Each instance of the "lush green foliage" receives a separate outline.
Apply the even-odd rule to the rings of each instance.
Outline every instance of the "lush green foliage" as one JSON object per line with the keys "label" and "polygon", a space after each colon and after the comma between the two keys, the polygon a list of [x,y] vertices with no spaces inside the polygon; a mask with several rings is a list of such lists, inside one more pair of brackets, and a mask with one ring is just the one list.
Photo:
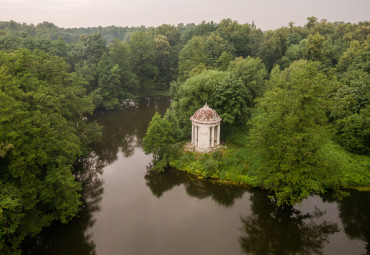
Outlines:
{"label": "lush green foliage", "polygon": [[[164,118],[170,122],[173,128],[175,141],[189,138],[190,130],[189,117],[206,102],[218,112],[223,119],[222,128],[222,138],[241,148],[218,161],[211,157],[205,156],[195,157],[188,154],[173,156],[164,148],[161,162],[166,161],[180,169],[209,178],[217,178],[262,186],[273,191],[273,196],[279,204],[293,204],[314,193],[320,193],[329,188],[336,189],[350,185],[369,185],[368,177],[360,178],[358,173],[368,168],[367,155],[360,159],[361,165],[358,169],[349,167],[352,156],[339,145],[352,152],[364,154],[369,154],[369,79],[368,22],[353,24],[318,22],[315,17],[310,17],[305,27],[297,27],[290,23],[288,27],[262,33],[253,25],[241,25],[230,20],[223,20],[218,25],[202,23],[187,40],[179,55],[179,79],[171,84],[171,94],[173,101]],[[250,119],[250,115],[256,105],[259,111],[249,125],[253,124],[254,129],[240,132],[240,128]],[[237,160],[247,146],[248,157],[241,156],[242,161]]]}
{"label": "lush green foliage", "polygon": [[254,105],[254,99],[261,96],[265,90],[265,80],[267,76],[267,71],[264,65],[261,60],[257,58],[248,57],[245,59],[240,57],[235,59],[235,60],[231,62],[228,70],[237,76],[241,78],[245,86],[248,91],[248,97],[246,100],[247,105],[250,107]]}
{"label": "lush green foliage", "polygon": [[156,43],[153,37],[147,32],[142,32],[140,31],[133,34],[130,38],[129,42],[129,46],[131,53],[130,58],[131,64],[132,62],[133,72],[138,76],[139,82],[142,90],[146,86],[150,86],[150,81],[154,79],[154,77],[158,75],[158,69],[155,65],[155,45]]}
{"label": "lush green foliage", "polygon": [[350,151],[362,154],[370,154],[370,108],[369,104],[370,100],[370,77],[369,58],[370,48],[368,44],[362,47],[355,40],[340,60],[338,64],[341,70],[347,70],[341,74],[337,90],[334,94],[331,111],[331,115],[334,120],[334,126],[337,135],[336,138],[341,145]]}
{"label": "lush green foliage", "polygon": [[147,130],[146,135],[143,140],[143,148],[146,153],[153,153],[154,159],[158,160],[163,153],[162,150],[168,145],[174,142],[173,137],[173,130],[170,123],[167,119],[161,118],[160,113],[156,112],[151,121],[149,125]]}
{"label": "lush green foliage", "polygon": [[72,174],[72,165],[76,159],[86,153],[85,149],[92,139],[96,139],[99,129],[95,123],[89,124],[85,122],[86,115],[91,114],[94,108],[91,98],[86,96],[85,81],[74,73],[68,73],[68,67],[64,61],[58,57],[51,56],[37,49],[33,54],[28,49],[8,53],[0,52],[0,100],[2,104],[0,111],[0,128],[1,146],[0,169],[0,249],[6,253],[15,252],[20,241],[27,235],[33,235],[39,233],[42,227],[49,225],[54,219],[66,222],[74,216],[79,211],[81,186]]}
{"label": "lush green foliage", "polygon": [[224,123],[229,125],[234,124],[241,123],[243,119],[247,116],[248,110],[246,103],[248,92],[241,79],[232,73],[219,71],[208,70],[190,78],[184,83],[180,85],[174,98],[174,101],[166,115],[166,116],[171,115],[176,117],[178,126],[187,137],[190,132],[191,125],[190,124],[189,119],[192,114],[206,103],[219,112]]}
{"label": "lush green foliage", "polygon": [[[156,164],[158,170],[162,171],[163,167],[169,162],[172,153],[169,147],[171,143],[166,142],[162,142],[159,138],[163,136],[172,139],[172,141],[179,141],[189,137],[191,127],[189,119],[192,114],[206,103],[207,103],[218,112],[223,120],[223,127],[227,129],[233,129],[239,125],[244,124],[249,115],[249,108],[257,94],[261,94],[264,89],[264,79],[267,72],[264,66],[259,59],[249,58],[245,59],[239,57],[235,62],[231,63],[230,72],[210,70],[206,70],[186,80],[184,83],[178,82],[171,84],[173,101],[162,121],[166,120],[171,128],[167,128],[167,124],[153,124],[159,122],[158,115],[154,118],[148,129],[144,148],[147,153],[153,153],[155,156],[155,160],[161,162]],[[206,169],[208,176],[212,176],[214,173],[213,169],[217,168],[214,161],[209,160]],[[158,138],[156,133],[160,134]]]}
{"label": "lush green foliage", "polygon": [[281,28],[274,31],[266,31],[264,39],[258,51],[258,56],[260,57],[270,71],[276,64],[281,64],[281,60],[282,60],[289,45],[289,33],[287,28]]}
{"label": "lush green foliage", "polygon": [[[248,128],[239,128],[227,136],[227,150],[218,151],[208,154],[201,154],[193,152],[183,152],[182,147],[183,143],[178,144],[179,146],[172,147],[172,151],[169,157],[169,161],[170,165],[178,169],[201,177],[217,179],[230,183],[240,184],[244,184],[255,187],[261,187],[263,179],[259,177],[259,170],[263,164],[260,157],[252,151],[244,146],[249,142],[249,135]],[[370,166],[370,161],[369,157],[350,153],[331,141],[329,141],[322,146],[321,152],[324,158],[329,158],[337,164],[336,174],[344,187],[362,186],[367,187],[370,185],[370,173],[368,170]],[[322,179],[323,186],[326,188],[333,188],[333,178]]]}
{"label": "lush green foliage", "polygon": [[313,193],[320,193],[324,191],[322,180],[327,178],[336,179],[335,162],[328,158],[323,157],[321,151],[329,136],[327,119],[325,115],[327,107],[326,102],[328,98],[332,82],[323,74],[318,71],[317,65],[310,62],[300,61],[294,63],[282,72],[276,71],[272,73],[269,84],[270,88],[258,102],[261,113],[253,121],[253,128],[250,135],[250,148],[261,157],[263,164],[258,172],[265,187],[274,191],[279,204],[287,203],[292,205]]}
{"label": "lush green foliage", "polygon": [[189,40],[179,54],[179,77],[181,80],[185,80],[191,76],[194,72],[201,71],[206,68],[207,56],[205,50],[205,43],[203,37],[196,36]]}
{"label": "lush green foliage", "polygon": [[212,107],[222,113],[223,122],[227,125],[242,123],[243,118],[247,115],[247,108],[245,100],[247,97],[247,91],[241,79],[228,72],[215,71],[209,70],[194,76],[181,85],[175,95],[176,100],[172,103],[165,116],[162,120],[158,116],[154,116],[144,140],[144,149],[146,153],[154,153],[156,160],[161,159],[168,160],[167,150],[166,147],[171,144],[168,140],[160,140],[163,139],[170,139],[174,142],[189,137],[191,126],[188,118],[199,108],[207,103]]}
{"label": "lush green foliage", "polygon": [[[165,24],[156,28],[136,27],[108,27],[64,29],[46,21],[35,26],[13,22],[0,22],[0,250],[4,253],[14,253],[24,236],[35,234],[54,220],[67,221],[78,211],[80,186],[71,173],[73,162],[87,151],[85,146],[95,139],[99,129],[95,124],[85,122],[87,117],[95,107],[111,110],[119,108],[123,100],[143,94],[164,93],[170,88],[172,99],[171,106],[163,118],[156,114],[149,126],[143,145],[146,153],[153,153],[155,161],[154,170],[161,171],[170,163],[179,169],[208,178],[215,178],[269,188],[280,204],[292,204],[313,193],[320,193],[329,188],[370,185],[369,168],[370,115],[369,111],[370,51],[370,22],[352,23],[319,21],[314,17],[309,17],[305,26],[295,26],[292,21],[289,26],[263,32],[253,24],[241,24],[226,18],[219,23],[209,22],[174,26]],[[183,140],[190,138],[190,116],[206,102],[222,116],[222,140],[227,142],[228,150],[210,154],[182,153]]]}
{"label": "lush green foliage", "polygon": [[[89,93],[93,94],[96,106],[108,109],[118,108],[124,100],[138,94],[150,94],[154,91],[164,91],[168,89],[170,82],[177,79],[182,82],[206,69],[226,71],[231,61],[238,57],[259,57],[269,72],[277,64],[286,69],[293,61],[304,58],[310,60],[318,60],[322,62],[324,68],[328,70],[336,65],[341,59],[338,69],[343,73],[360,49],[366,42],[369,30],[369,22],[354,24],[339,22],[330,23],[324,20],[318,22],[316,17],[309,17],[307,24],[303,27],[295,26],[292,21],[289,26],[264,32],[257,28],[255,24],[241,24],[229,19],[225,19],[218,23],[210,22],[203,22],[197,25],[191,24],[175,26],[164,24],[156,28],[136,27],[107,27],[66,29],[60,28],[51,23],[44,22],[35,26],[13,22],[0,22],[0,50],[14,50],[22,48],[35,49],[41,49],[52,55],[63,57],[74,71],[83,76],[89,83],[86,87]],[[345,55],[343,54],[350,46],[352,41],[351,50]],[[119,69],[112,69],[117,63]],[[119,77],[121,84],[115,84]]]}

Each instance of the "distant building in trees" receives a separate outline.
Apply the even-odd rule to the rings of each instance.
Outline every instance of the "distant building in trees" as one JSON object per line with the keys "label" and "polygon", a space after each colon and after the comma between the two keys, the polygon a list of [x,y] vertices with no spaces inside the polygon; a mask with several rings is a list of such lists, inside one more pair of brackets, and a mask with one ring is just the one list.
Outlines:
{"label": "distant building in trees", "polygon": [[217,113],[214,109],[210,108],[206,103],[202,108],[198,109],[190,119],[192,122],[192,140],[191,142],[194,147],[195,151],[204,152],[209,152],[213,148],[220,144],[220,124],[222,119]]}

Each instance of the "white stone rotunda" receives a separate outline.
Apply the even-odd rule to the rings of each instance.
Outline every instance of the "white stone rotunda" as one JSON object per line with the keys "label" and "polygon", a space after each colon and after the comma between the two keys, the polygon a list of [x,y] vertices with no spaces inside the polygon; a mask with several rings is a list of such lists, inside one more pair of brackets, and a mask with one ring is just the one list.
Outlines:
{"label": "white stone rotunda", "polygon": [[192,122],[192,142],[191,142],[194,147],[195,151],[204,152],[208,152],[214,147],[220,144],[220,124],[222,120],[215,110],[211,108],[206,104],[202,108],[198,109],[190,119]]}

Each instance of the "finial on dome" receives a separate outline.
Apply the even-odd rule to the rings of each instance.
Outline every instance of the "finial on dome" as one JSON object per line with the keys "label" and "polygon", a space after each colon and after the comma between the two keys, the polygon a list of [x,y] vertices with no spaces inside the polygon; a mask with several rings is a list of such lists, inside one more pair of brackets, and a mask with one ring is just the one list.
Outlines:
{"label": "finial on dome", "polygon": [[209,107],[207,103],[206,101],[206,104],[203,106],[207,108],[208,107]]}

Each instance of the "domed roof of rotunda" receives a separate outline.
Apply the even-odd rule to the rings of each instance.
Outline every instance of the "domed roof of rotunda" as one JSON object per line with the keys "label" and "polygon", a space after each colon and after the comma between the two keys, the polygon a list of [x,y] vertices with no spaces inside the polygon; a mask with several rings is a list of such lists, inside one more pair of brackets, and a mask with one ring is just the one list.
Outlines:
{"label": "domed roof of rotunda", "polygon": [[203,108],[198,109],[190,119],[193,122],[203,124],[212,124],[221,122],[222,118],[219,116],[215,110],[211,108],[206,104],[202,107]]}

